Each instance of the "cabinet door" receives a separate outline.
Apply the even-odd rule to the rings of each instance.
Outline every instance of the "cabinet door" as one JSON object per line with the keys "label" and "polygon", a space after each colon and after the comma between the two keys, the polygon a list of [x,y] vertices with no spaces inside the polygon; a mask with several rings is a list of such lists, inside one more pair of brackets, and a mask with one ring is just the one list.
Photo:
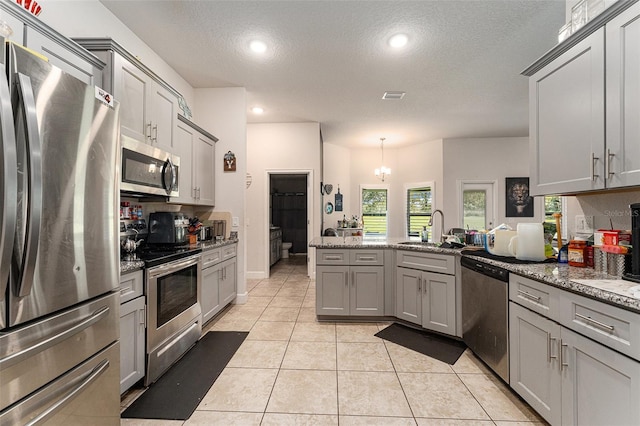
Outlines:
{"label": "cabinet door", "polygon": [[60,43],[46,36],[33,28],[27,26],[25,33],[25,43],[27,47],[41,53],[46,56],[51,64],[59,68],[89,85],[101,85],[102,79],[102,71],[73,52],[67,49]]}
{"label": "cabinet door", "polygon": [[349,315],[349,293],[348,282],[349,266],[327,266],[320,265],[316,267],[316,315]]}
{"label": "cabinet door", "polygon": [[563,327],[561,333],[562,393],[562,424],[573,425],[640,425],[640,363]]}
{"label": "cabinet door", "polygon": [[222,303],[221,303],[223,307],[230,303],[235,299],[237,294],[236,281],[236,265],[237,263],[235,258],[233,258],[221,263],[222,273],[222,280],[220,286],[220,298],[222,299]]}
{"label": "cabinet door", "polygon": [[605,139],[604,116],[604,27],[592,34],[529,78],[530,120],[530,155],[531,195],[556,194],[604,188],[604,151]]}
{"label": "cabinet door", "polygon": [[421,324],[422,320],[422,303],[421,299],[422,279],[422,272],[408,268],[396,267],[396,316],[401,319],[417,324]]}
{"label": "cabinet door", "polygon": [[215,202],[214,198],[215,190],[214,178],[215,152],[215,144],[213,140],[207,138],[202,135],[198,134],[194,141],[194,166],[193,170],[194,178],[194,184],[197,189],[197,200],[198,204],[210,206],[214,206]]}
{"label": "cabinet door", "polygon": [[355,316],[383,316],[384,312],[384,267],[380,266],[350,266],[350,284],[349,297],[350,309],[349,314]]}
{"label": "cabinet door", "polygon": [[177,123],[175,136],[176,136],[174,153],[180,157],[179,177],[178,181],[179,187],[179,196],[170,198],[170,203],[180,203],[191,204],[195,202],[194,193],[192,158],[192,153],[193,145],[196,139],[196,133],[191,127],[179,122]]}
{"label": "cabinet door", "polygon": [[606,155],[607,165],[607,187],[620,187],[636,185],[640,185],[640,122],[640,95],[640,26],[640,4],[636,4],[606,24],[606,61],[607,67],[606,78],[607,108],[606,113],[607,151]]}
{"label": "cabinet door", "polygon": [[550,423],[554,425],[561,425],[561,380],[559,372],[558,345],[560,334],[560,326],[553,322],[510,301],[509,306],[509,338],[510,386],[542,416]]}
{"label": "cabinet door", "polygon": [[149,96],[149,102],[146,107],[150,111],[151,117],[151,140],[153,145],[165,151],[172,153],[174,152],[174,139],[178,110],[178,98],[172,93],[154,81],[149,87],[151,90]]}
{"label": "cabinet door", "polygon": [[451,335],[456,335],[456,323],[455,276],[427,272],[423,272],[421,280],[422,294],[422,315],[421,324],[423,328]]}
{"label": "cabinet door", "polygon": [[131,301],[123,304],[120,306],[120,392],[123,393],[138,381],[144,377],[145,367],[145,297],[139,297]]}
{"label": "cabinet door", "polygon": [[211,318],[221,310],[220,297],[220,288],[222,272],[221,265],[217,265],[202,270],[201,299],[201,304],[203,320],[203,324],[210,320]]}
{"label": "cabinet door", "polygon": [[151,92],[150,86],[153,82],[145,73],[121,56],[116,54],[114,57],[114,68],[113,72],[114,78],[114,97],[120,101],[120,112],[121,134],[140,141],[143,141],[150,144],[151,118],[147,109],[147,94]]}

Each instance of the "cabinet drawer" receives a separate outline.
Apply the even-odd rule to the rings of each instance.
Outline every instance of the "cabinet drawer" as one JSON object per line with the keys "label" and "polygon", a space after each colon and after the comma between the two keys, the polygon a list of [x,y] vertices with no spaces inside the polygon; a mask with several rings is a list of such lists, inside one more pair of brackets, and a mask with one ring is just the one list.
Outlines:
{"label": "cabinet drawer", "polygon": [[134,272],[128,273],[120,277],[120,304],[124,303],[135,298],[143,295],[143,270],[139,270]]}
{"label": "cabinet drawer", "polygon": [[236,249],[237,245],[236,244],[232,244],[232,245],[222,247],[221,249],[222,253],[222,260],[225,260],[236,256]]}
{"label": "cabinet drawer", "polygon": [[202,267],[205,268],[209,266],[213,265],[222,261],[222,251],[219,247],[218,249],[213,249],[202,252]]}
{"label": "cabinet drawer", "polygon": [[562,325],[635,359],[640,361],[640,314],[629,311],[578,295],[562,291],[560,299],[560,321]]}
{"label": "cabinet drawer", "polygon": [[403,251],[399,250],[396,255],[397,257],[397,266],[400,266],[408,268],[452,275],[455,275],[455,258],[451,255],[445,255],[426,252]]}
{"label": "cabinet drawer", "polygon": [[382,250],[350,250],[350,256],[349,261],[350,265],[384,265],[384,255]]}
{"label": "cabinet drawer", "polygon": [[509,274],[509,299],[514,302],[519,304],[552,320],[559,321],[559,297],[560,291],[556,288],[547,284],[514,274]]}
{"label": "cabinet drawer", "polygon": [[316,256],[316,263],[319,265],[348,265],[350,260],[349,255],[349,250],[329,249],[318,249]]}

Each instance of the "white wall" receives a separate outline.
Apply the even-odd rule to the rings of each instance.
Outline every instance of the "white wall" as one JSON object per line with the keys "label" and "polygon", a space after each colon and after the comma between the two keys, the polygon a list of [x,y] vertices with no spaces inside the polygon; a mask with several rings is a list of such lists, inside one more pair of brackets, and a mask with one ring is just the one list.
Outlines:
{"label": "white wall", "polygon": [[[277,123],[273,124],[247,124],[247,172],[252,175],[252,184],[246,193],[246,211],[245,226],[247,237],[251,243],[247,249],[247,278],[261,278],[269,276],[269,246],[269,189],[268,172],[283,172],[298,173],[306,170],[310,171],[309,188],[308,196],[312,204],[310,213],[312,234],[309,239],[320,236],[321,206],[321,197],[319,189],[321,172],[320,167],[321,150],[320,129],[319,123]],[[309,253],[312,267],[315,264],[314,251],[310,248]]]}
{"label": "white wall", "polygon": [[[236,303],[244,303],[247,298],[246,276],[247,242],[247,236],[244,229],[245,219],[245,196],[247,163],[246,122],[246,90],[242,88],[220,88],[216,89],[195,89],[194,121],[218,138],[215,149],[215,211],[231,212],[232,217],[238,217],[239,226],[230,228],[233,232],[237,230],[239,239],[237,256],[238,268],[238,294]],[[235,172],[223,172],[223,156],[228,151],[235,153],[237,159]]]}
{"label": "white wall", "polygon": [[324,183],[332,184],[333,188],[332,193],[323,197],[323,206],[328,202],[335,203],[335,195],[338,191],[338,186],[343,197],[343,211],[330,214],[325,214],[323,208],[323,225],[318,229],[333,228],[337,227],[337,221],[340,220],[345,216],[349,217],[359,214],[358,211],[353,211],[350,203],[354,197],[358,197],[358,191],[354,192],[351,186],[351,151],[347,148],[337,145],[328,143],[323,143],[323,179]]}
{"label": "white wall", "polygon": [[77,37],[106,37],[114,39],[181,94],[193,111],[194,99],[193,88],[148,46],[117,18],[101,3],[97,0],[39,0],[43,10],[39,17],[42,21],[63,35],[70,38]]}
{"label": "white wall", "polygon": [[570,237],[575,235],[575,215],[587,215],[594,216],[594,228],[611,229],[611,224],[616,229],[631,229],[631,213],[629,207],[630,204],[640,202],[640,190],[635,190],[629,191],[579,195],[574,197],[568,197],[567,209],[566,216],[562,219],[566,221]]}
{"label": "white wall", "polygon": [[505,177],[525,177],[529,176],[528,144],[529,140],[525,137],[510,138],[447,139],[444,142],[445,208],[445,228],[458,227],[462,225],[459,217],[458,180],[494,180],[498,182],[494,196],[497,200],[494,226],[505,223],[513,227],[519,222],[540,222],[544,221],[543,203],[541,198],[534,198],[534,218],[507,218],[505,214],[506,207],[505,200]]}

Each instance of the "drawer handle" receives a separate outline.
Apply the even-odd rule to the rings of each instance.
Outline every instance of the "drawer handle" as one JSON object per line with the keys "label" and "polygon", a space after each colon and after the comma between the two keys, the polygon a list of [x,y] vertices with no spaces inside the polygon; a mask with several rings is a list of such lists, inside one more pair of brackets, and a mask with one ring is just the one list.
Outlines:
{"label": "drawer handle", "polygon": [[325,259],[328,260],[342,260],[342,257],[338,256],[326,256]]}
{"label": "drawer handle", "polygon": [[522,290],[518,290],[518,294],[519,294],[528,299],[535,301],[539,303],[541,300],[542,299],[538,296],[533,295],[527,292]]}
{"label": "drawer handle", "polygon": [[557,338],[552,338],[550,333],[547,333],[547,350],[548,362],[550,363],[552,359],[556,359],[559,357],[556,355],[552,355],[552,341],[556,342]]}
{"label": "drawer handle", "polygon": [[575,313],[575,317],[579,318],[587,322],[597,326],[603,328],[612,332],[614,331],[614,326],[608,325],[601,322],[593,319],[587,316],[583,315],[579,313]]}
{"label": "drawer handle", "polygon": [[363,256],[358,259],[360,260],[365,260],[372,261],[376,260],[376,258],[371,256]]}
{"label": "drawer handle", "polygon": [[132,291],[133,291],[131,286],[127,287],[125,287],[121,288],[120,293],[122,295],[123,295]]}

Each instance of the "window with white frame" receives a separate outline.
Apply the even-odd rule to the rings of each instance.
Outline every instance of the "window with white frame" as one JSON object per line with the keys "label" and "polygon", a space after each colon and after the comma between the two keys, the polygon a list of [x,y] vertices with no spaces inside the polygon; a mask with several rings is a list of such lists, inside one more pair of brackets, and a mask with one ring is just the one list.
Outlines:
{"label": "window with white frame", "polygon": [[365,237],[386,237],[388,232],[388,188],[380,186],[375,186],[361,186],[361,215],[363,223],[363,233]]}
{"label": "window with white frame", "polygon": [[428,226],[431,217],[433,206],[433,195],[432,184],[428,183],[405,186],[406,206],[406,232],[408,237],[419,237],[421,232],[425,227],[430,232],[430,226]]}

